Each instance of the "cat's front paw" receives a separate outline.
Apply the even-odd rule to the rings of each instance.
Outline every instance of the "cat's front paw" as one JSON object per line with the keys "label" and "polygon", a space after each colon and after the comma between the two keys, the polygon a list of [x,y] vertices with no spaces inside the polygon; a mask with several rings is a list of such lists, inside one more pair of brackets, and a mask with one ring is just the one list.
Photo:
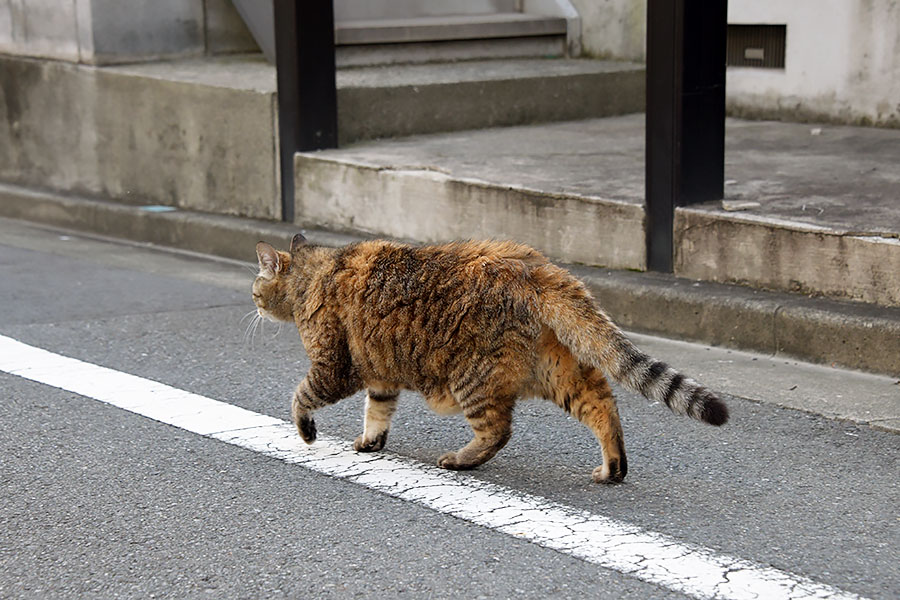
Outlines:
{"label": "cat's front paw", "polygon": [[303,415],[298,418],[296,424],[299,433],[304,442],[308,444],[312,444],[316,440],[317,432],[315,421],[310,415]]}
{"label": "cat's front paw", "polygon": [[358,452],[371,452],[380,451],[385,445],[387,437],[387,431],[384,431],[374,439],[370,440],[366,440],[363,435],[358,436],[354,442],[354,449]]}

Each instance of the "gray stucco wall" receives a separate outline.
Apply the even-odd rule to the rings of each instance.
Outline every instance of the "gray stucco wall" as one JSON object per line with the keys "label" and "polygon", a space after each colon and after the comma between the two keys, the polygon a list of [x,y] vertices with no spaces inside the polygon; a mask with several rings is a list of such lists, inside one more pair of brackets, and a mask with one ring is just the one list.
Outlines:
{"label": "gray stucco wall", "polygon": [[109,64],[216,53],[245,52],[258,50],[255,43],[229,0],[77,0],[66,2],[59,0],[0,0],[0,53],[4,54],[61,60],[89,64]]}

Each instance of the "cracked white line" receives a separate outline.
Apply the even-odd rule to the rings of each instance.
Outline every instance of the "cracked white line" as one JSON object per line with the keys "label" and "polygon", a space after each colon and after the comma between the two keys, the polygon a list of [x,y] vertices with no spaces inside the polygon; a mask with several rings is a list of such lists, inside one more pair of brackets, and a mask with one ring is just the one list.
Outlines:
{"label": "cracked white line", "polygon": [[290,423],[146,379],[63,356],[0,335],[0,371],[89,397],[173,426],[370,488],[468,521],[697,598],[749,599],[851,599],[857,596],[798,575],[725,555],[598,515],[394,455],[361,455],[347,442],[326,438],[306,447]]}

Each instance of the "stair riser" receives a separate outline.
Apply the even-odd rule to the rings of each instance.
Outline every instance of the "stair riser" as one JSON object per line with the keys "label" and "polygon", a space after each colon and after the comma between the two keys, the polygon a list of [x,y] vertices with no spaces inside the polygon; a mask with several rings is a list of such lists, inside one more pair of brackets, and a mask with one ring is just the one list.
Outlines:
{"label": "stair riser", "polygon": [[338,93],[339,135],[341,144],[367,139],[463,130],[610,116],[643,111],[645,77],[642,69],[598,75],[484,81],[383,88],[341,88]]}
{"label": "stair riser", "polygon": [[416,64],[447,61],[475,60],[487,58],[560,58],[566,55],[566,36],[542,36],[540,37],[499,39],[495,40],[463,40],[439,42],[426,42],[395,44],[377,44],[362,46],[337,46],[336,51],[336,62],[339,67],[349,67],[400,64]]}
{"label": "stair riser", "polygon": [[566,261],[624,269],[645,269],[643,208],[638,205],[567,195],[556,195],[474,181],[456,179],[435,171],[421,170],[393,170],[319,158],[314,154],[298,154],[295,158],[295,183],[297,224],[304,226],[321,227],[333,230],[351,230],[428,242],[475,238],[513,239],[533,245],[554,258]]}
{"label": "stair riser", "polygon": [[676,210],[675,227],[675,273],[682,277],[727,283],[739,283],[756,287],[867,302],[887,306],[900,306],[900,240],[874,236],[863,236],[779,221],[685,208]]}

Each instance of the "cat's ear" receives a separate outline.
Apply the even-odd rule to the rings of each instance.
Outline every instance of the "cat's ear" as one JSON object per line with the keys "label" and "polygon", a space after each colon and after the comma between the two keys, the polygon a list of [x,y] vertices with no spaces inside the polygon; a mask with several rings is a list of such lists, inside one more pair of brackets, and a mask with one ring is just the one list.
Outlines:
{"label": "cat's ear", "polygon": [[281,259],[275,248],[269,244],[264,242],[259,242],[256,247],[257,256],[259,261],[260,275],[268,279],[273,279],[280,270],[281,266]]}
{"label": "cat's ear", "polygon": [[298,233],[293,236],[291,243],[290,248],[291,255],[292,254],[301,247],[307,244],[307,239],[300,233]]}

